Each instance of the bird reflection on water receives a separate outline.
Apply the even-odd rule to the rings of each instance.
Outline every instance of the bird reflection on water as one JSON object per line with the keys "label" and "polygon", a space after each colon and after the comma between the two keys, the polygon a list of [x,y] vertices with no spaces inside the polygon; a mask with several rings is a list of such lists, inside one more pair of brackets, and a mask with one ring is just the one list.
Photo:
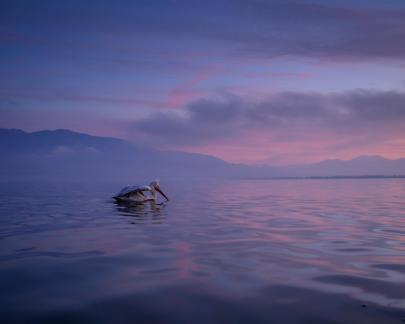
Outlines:
{"label": "bird reflection on water", "polygon": [[152,220],[153,223],[160,224],[165,218],[165,214],[163,211],[166,206],[165,203],[157,203],[154,201],[150,201],[143,203],[129,202],[114,202],[114,203],[120,216],[132,217],[130,224],[135,224],[144,223]]}

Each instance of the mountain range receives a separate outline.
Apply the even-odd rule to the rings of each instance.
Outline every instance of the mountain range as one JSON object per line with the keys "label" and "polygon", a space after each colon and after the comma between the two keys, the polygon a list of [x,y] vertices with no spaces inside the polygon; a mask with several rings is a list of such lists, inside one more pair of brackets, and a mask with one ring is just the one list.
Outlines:
{"label": "mountain range", "polygon": [[66,130],[47,130],[29,133],[14,129],[0,129],[0,176],[49,176],[72,177],[133,177],[149,179],[153,177],[211,177],[244,178],[311,177],[370,176],[388,176],[405,175],[405,159],[390,160],[377,156],[363,156],[350,160],[328,160],[317,163],[282,167],[266,166],[254,166],[228,163],[220,159],[207,155],[174,151],[166,151],[158,150],[119,139],[106,137],[98,137]]}

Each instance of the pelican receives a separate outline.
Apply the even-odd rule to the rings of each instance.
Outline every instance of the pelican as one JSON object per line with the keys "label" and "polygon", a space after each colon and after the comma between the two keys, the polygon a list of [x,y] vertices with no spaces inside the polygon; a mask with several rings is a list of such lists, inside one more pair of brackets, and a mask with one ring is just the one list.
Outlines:
{"label": "pelican", "polygon": [[[117,195],[113,197],[117,202],[137,203],[141,203],[149,201],[156,201],[157,199],[156,192],[159,192],[168,202],[169,199],[164,193],[161,189],[158,181],[152,181],[149,185],[139,186],[133,185],[135,186],[127,186],[122,189]],[[146,196],[145,193],[149,193]]]}

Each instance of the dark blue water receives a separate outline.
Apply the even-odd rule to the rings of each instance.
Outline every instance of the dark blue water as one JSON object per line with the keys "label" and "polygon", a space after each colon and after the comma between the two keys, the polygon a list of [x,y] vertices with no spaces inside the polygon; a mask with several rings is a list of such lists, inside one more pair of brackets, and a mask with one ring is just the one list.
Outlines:
{"label": "dark blue water", "polygon": [[164,181],[162,187],[172,200],[163,206],[151,203],[139,206],[122,206],[114,204],[110,197],[126,184],[121,182],[87,182],[1,181],[0,212],[0,322],[55,323],[338,323],[401,323],[405,318],[405,180],[395,179],[346,180],[209,181]]}

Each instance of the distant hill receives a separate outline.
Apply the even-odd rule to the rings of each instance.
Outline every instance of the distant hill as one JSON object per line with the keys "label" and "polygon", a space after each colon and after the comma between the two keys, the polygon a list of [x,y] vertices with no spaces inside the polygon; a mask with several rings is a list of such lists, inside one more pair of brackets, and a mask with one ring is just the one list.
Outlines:
{"label": "distant hill", "polygon": [[318,163],[285,167],[283,170],[291,176],[317,176],[321,177],[340,176],[358,176],[381,175],[391,176],[394,175],[405,175],[405,159],[390,160],[379,156],[361,156],[351,160],[341,160],[337,159],[333,160],[326,160]]}
{"label": "distant hill", "polygon": [[9,129],[0,129],[0,176],[31,176],[86,177],[143,178],[175,176],[180,177],[213,177],[246,178],[305,177],[358,176],[381,175],[405,175],[405,159],[390,160],[377,156],[364,156],[351,160],[328,160],[313,164],[289,166],[285,167],[257,166],[251,166],[239,164],[232,164],[211,156],[199,154],[174,151],[162,151],[132,143],[124,140],[106,137],[98,137],[66,130],[50,130],[28,133],[21,130]]}
{"label": "distant hill", "polygon": [[29,133],[15,129],[0,129],[0,151],[7,153],[35,153],[42,154],[55,153],[64,149],[73,151],[90,150],[96,150],[100,151],[107,150],[122,150],[134,148],[134,145],[119,139],[104,137],[98,137],[62,129],[54,130],[47,130]]}
{"label": "distant hill", "polygon": [[218,176],[233,177],[238,175],[243,176],[249,176],[249,172],[255,171],[249,167],[230,164],[220,159],[206,155],[173,151],[161,151],[131,143],[123,140],[105,137],[92,136],[67,130],[50,130],[28,133],[20,130],[10,129],[0,129],[0,175],[12,175],[25,176],[40,175],[70,177],[149,177],[178,176],[189,177],[206,176]]}

